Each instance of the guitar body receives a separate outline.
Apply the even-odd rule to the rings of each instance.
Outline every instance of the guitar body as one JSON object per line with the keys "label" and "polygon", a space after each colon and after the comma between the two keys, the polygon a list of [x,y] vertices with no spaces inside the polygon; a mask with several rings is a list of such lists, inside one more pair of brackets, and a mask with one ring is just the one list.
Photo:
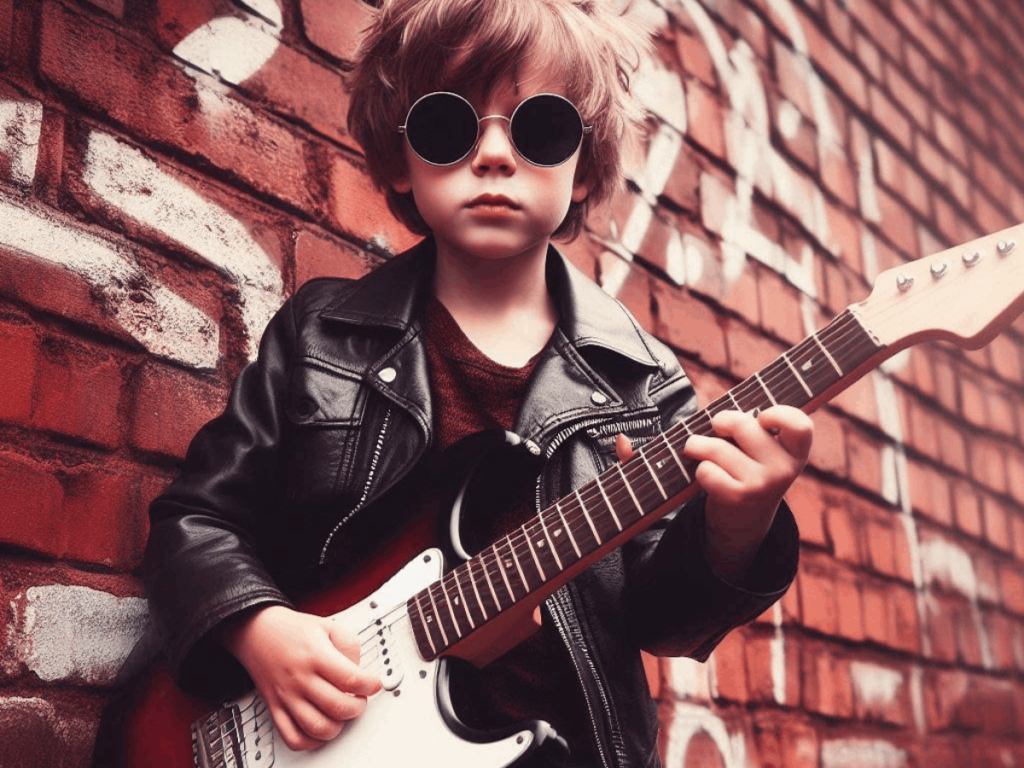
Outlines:
{"label": "guitar body", "polygon": [[[439,547],[428,548],[407,559],[412,548],[437,539],[436,527],[449,532],[445,551],[463,552],[458,540],[458,517],[468,496],[480,497],[493,472],[514,463],[505,433],[485,433],[469,439],[453,453],[463,467],[452,486],[458,491],[452,511],[441,528],[430,516],[421,516],[386,553],[369,561],[357,576],[299,606],[303,611],[331,617],[358,635],[361,642],[361,666],[380,675],[384,688],[370,699],[362,716],[346,724],[341,736],[316,750],[294,752],[275,735],[271,715],[256,691],[213,710],[181,693],[165,669],[150,675],[124,726],[123,764],[135,768],[271,768],[332,768],[336,767],[383,768],[410,765],[443,768],[498,768],[519,764],[542,747],[564,754],[565,744],[545,721],[528,721],[501,731],[479,732],[464,725],[453,710],[448,694],[449,664],[465,662],[444,658],[424,660],[417,647],[407,608],[408,599],[443,576],[447,558]],[[482,464],[495,471],[477,471]]]}

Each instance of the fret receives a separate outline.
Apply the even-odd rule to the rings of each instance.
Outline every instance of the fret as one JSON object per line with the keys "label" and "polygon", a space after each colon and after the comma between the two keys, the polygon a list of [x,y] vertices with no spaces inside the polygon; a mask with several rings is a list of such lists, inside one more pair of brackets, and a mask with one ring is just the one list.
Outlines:
{"label": "fret", "polygon": [[600,546],[603,542],[596,529],[590,515],[587,511],[581,495],[579,489],[575,489],[575,495],[579,502],[580,508],[591,530],[597,546]]}
{"label": "fret", "polygon": [[796,373],[791,368],[788,361],[784,356],[780,356],[762,370],[763,380],[771,383],[774,392],[778,403],[799,407],[807,401],[802,390],[806,388]]}
{"label": "fret", "polygon": [[[490,581],[490,573],[487,568],[487,549],[479,554],[480,562],[480,566],[483,571],[483,577],[487,582],[487,587],[490,591],[490,595],[495,599],[495,612],[499,614],[502,610],[502,602],[498,597],[498,592],[496,591],[494,582]],[[513,602],[509,600],[509,606]]]}
{"label": "fret", "polygon": [[662,434],[651,440],[644,448],[647,453],[652,467],[658,474],[658,480],[664,497],[668,498],[683,490],[687,486],[689,481],[685,475],[681,476],[676,470],[675,462],[666,435]]}
{"label": "fret", "polygon": [[472,629],[476,629],[476,624],[471,616],[469,605],[465,598],[459,574],[462,569],[455,569],[450,573],[454,574],[454,579],[458,594],[456,600],[456,604],[460,604]]}
{"label": "fret", "polygon": [[[439,590],[444,600],[442,606],[448,609],[437,611],[437,618],[442,629],[447,629],[455,639],[461,638],[464,634],[461,629],[455,616],[455,612],[444,584],[443,579],[433,583],[429,589],[428,592],[435,601],[434,590]],[[448,626],[446,628],[446,618]]]}
{"label": "fret", "polygon": [[839,380],[839,376],[822,351],[818,342],[809,339],[792,350],[791,358],[795,367],[801,372],[801,377],[816,396],[825,391],[833,384]]}
{"label": "fret", "polygon": [[778,404],[773,394],[768,388],[762,378],[759,372],[754,373],[754,377],[764,391],[773,406]]}
{"label": "fret", "polygon": [[692,482],[691,476],[676,451],[671,441],[666,438],[665,442],[668,448],[680,471],[688,484]]}
{"label": "fret", "polygon": [[481,616],[481,623],[485,623],[489,618],[487,609],[484,603],[478,588],[477,580],[474,576],[473,571],[473,565],[478,562],[477,558],[472,558],[465,563],[469,580],[474,592]]}
{"label": "fret", "polygon": [[703,435],[713,435],[713,429],[710,416],[706,410],[701,410],[686,418],[682,423],[684,427],[690,434]]}
{"label": "fret", "polygon": [[423,591],[413,596],[410,601],[414,607],[418,617],[418,624],[427,640],[430,646],[431,654],[435,656],[438,651],[430,631],[430,627],[434,623],[428,619],[424,612],[421,602]]}
{"label": "fret", "polygon": [[597,485],[605,504],[608,509],[615,524],[620,532],[623,528],[622,524],[611,502],[606,493],[601,481],[600,475],[594,478],[594,483]]}
{"label": "fret", "polygon": [[649,461],[644,450],[640,450],[639,453],[644,462],[644,463],[663,499],[667,499],[668,495],[665,491],[661,483]]}
{"label": "fret", "polygon": [[813,399],[814,395],[810,388],[801,376],[791,361],[787,353],[783,352],[781,356],[782,358],[787,364],[794,376],[805,391],[809,399]]}
{"label": "fret", "polygon": [[578,559],[582,559],[582,553],[572,533],[571,529],[567,523],[559,503],[555,503],[555,508],[562,522],[562,526],[565,531],[567,536]]}
{"label": "fret", "polygon": [[534,563],[537,569],[540,579],[540,584],[542,584],[548,580],[535,551],[529,532],[525,530],[525,525],[523,528],[523,534],[525,539]]}
{"label": "fret", "polygon": [[626,488],[633,502],[640,514],[642,518],[644,514],[644,509],[637,499],[620,463],[617,463],[616,466],[622,478]]}
{"label": "fret", "polygon": [[546,581],[551,577],[547,574],[555,575],[561,570],[560,559],[554,550],[544,523],[543,515],[537,515],[525,524],[524,528],[531,540]]}
{"label": "fret", "polygon": [[740,406],[741,411],[747,413],[762,409],[769,404],[764,398],[763,394],[763,390],[759,383],[752,376],[748,378],[729,391],[735,400]]}
{"label": "fret", "polygon": [[502,556],[498,549],[500,544],[504,542],[503,538],[490,547],[494,552],[494,562],[507,590],[510,606],[517,600],[508,577],[507,572],[502,563]]}
{"label": "fret", "polygon": [[735,397],[732,390],[729,390],[726,394],[729,398],[734,406],[736,410],[743,412],[745,409],[740,406]]}
{"label": "fret", "polygon": [[556,562],[557,567],[559,571],[563,571],[565,567],[561,558],[558,553],[556,546],[547,527],[545,520],[545,514],[538,515],[543,532],[548,542],[549,550],[552,554]]}
{"label": "fret", "polygon": [[[509,538],[505,537],[499,543],[499,554],[501,545],[504,544],[508,550],[508,555],[501,554],[500,562],[503,572],[507,575],[510,567],[509,560],[515,565],[515,572],[518,573],[524,597],[529,591],[528,583],[523,572],[518,558]],[[515,599],[515,594],[510,587],[511,596]],[[514,572],[511,576],[515,576]]]}
{"label": "fret", "polygon": [[436,584],[436,582],[427,588],[426,592],[430,600],[432,611],[433,624],[440,632],[443,643],[443,647],[447,648],[450,644],[441,620],[434,597],[432,593],[433,588]]}
{"label": "fret", "polygon": [[845,375],[842,369],[822,342],[819,337],[817,332],[811,334],[811,338],[816,342],[827,359],[831,364],[840,378]]}

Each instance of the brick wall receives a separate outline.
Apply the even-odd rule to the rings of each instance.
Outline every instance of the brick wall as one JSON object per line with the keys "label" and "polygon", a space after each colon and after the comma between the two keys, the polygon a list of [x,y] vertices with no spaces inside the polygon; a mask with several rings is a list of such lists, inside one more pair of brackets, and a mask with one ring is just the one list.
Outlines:
{"label": "brick wall", "polygon": [[[146,534],[145,505],[167,482],[193,431],[217,411],[269,315],[296,286],[315,274],[357,275],[412,242],[368,187],[357,148],[344,128],[346,96],[340,77],[369,11],[361,0],[0,0],[0,734],[0,765],[84,766],[116,669],[146,621],[136,571]],[[635,86],[653,114],[648,145],[624,191],[566,252],[679,353],[705,399],[714,397],[867,293],[878,272],[1024,219],[1023,66],[1018,56],[1024,9],[987,0],[645,0],[637,5],[658,30],[657,51]],[[780,604],[726,640],[705,666],[685,660],[650,660],[649,672],[662,708],[664,758],[671,768],[765,766],[796,768],[1024,766],[1024,363],[1024,325],[1019,321],[980,351],[935,345],[914,347],[819,411],[812,464],[791,493],[802,530],[802,566],[797,582]]]}

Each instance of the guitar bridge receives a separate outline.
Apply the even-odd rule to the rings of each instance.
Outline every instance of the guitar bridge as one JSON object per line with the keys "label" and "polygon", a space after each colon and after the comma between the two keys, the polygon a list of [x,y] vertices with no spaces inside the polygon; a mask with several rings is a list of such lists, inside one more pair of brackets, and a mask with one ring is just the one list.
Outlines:
{"label": "guitar bridge", "polygon": [[195,722],[191,725],[193,753],[196,768],[270,768],[274,763],[274,747],[272,723],[268,708],[262,698],[255,693],[236,702],[220,707],[205,717]]}

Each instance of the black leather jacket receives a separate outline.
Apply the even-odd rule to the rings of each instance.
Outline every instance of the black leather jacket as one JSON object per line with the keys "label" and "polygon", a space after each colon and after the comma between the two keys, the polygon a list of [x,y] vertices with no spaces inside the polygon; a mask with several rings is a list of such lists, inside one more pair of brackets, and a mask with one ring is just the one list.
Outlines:
{"label": "black leather jacket", "polygon": [[[211,638],[211,630],[225,619],[260,604],[286,603],[354,552],[352,539],[389,536],[395,524],[359,514],[407,473],[431,445],[434,421],[420,320],[423,299],[431,284],[434,245],[428,240],[358,281],[312,280],[287,302],[266,329],[257,360],[240,373],[225,412],[201,430],[191,445],[180,476],[152,506],[145,572],[152,613],[181,686],[190,692],[215,697],[230,695],[245,679],[240,667]],[[755,592],[725,582],[711,570],[703,551],[703,505],[699,497],[594,565],[549,598],[544,607],[572,657],[589,709],[602,765],[621,768],[657,765],[657,720],[638,650],[704,659],[729,629],[756,616],[782,595],[796,573],[797,531],[789,509],[781,509],[746,583],[757,584]],[[557,328],[538,363],[515,430],[546,457],[536,499],[543,509],[614,461],[613,435],[621,431],[638,441],[695,410],[694,390],[671,352],[637,325],[627,311],[550,249],[547,276],[561,316]]]}

